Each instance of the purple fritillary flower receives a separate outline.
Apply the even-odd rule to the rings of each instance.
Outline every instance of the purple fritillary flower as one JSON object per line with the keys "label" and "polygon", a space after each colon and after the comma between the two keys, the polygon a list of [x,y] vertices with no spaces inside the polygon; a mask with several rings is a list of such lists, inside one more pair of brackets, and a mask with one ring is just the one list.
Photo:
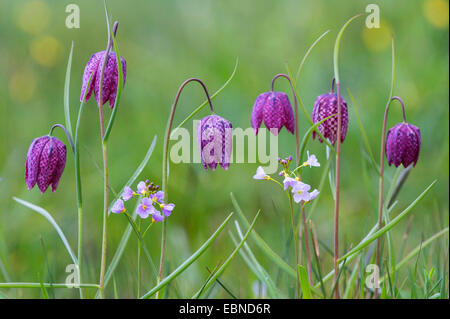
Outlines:
{"label": "purple fritillary flower", "polygon": [[148,217],[149,215],[153,215],[156,211],[157,210],[153,207],[153,203],[149,198],[145,197],[143,198],[142,198],[141,202],[137,209],[137,213],[140,217],[144,219]]}
{"label": "purple fritillary flower", "polygon": [[310,193],[308,193],[309,189],[311,188],[310,185],[306,184],[302,182],[298,181],[292,189],[292,193],[294,194],[294,200],[297,204],[298,203],[301,201],[308,201],[310,198]]}
{"label": "purple fritillary flower", "polygon": [[[93,90],[95,95],[98,105],[99,103],[99,95],[101,71],[105,54],[105,50],[92,55],[87,64],[84,71],[80,100],[81,102],[86,90],[87,90],[85,102],[89,99]],[[106,63],[103,77],[102,90],[102,101],[101,105],[104,105],[108,100],[110,108],[114,107],[117,92],[118,80],[118,71],[115,51],[110,51]],[[126,73],[126,62],[124,58],[120,57],[122,65],[123,75],[123,82],[125,85]],[[89,87],[86,86],[92,73],[91,83]]]}
{"label": "purple fritillary flower", "polygon": [[388,131],[385,149],[388,162],[389,165],[394,164],[397,168],[401,163],[406,169],[412,162],[415,167],[419,156],[421,144],[421,140],[420,129],[413,125],[406,123],[399,123]]}
{"label": "purple fritillary flower", "polygon": [[60,178],[64,170],[66,162],[66,145],[55,137],[47,135],[34,139],[29,148],[27,155],[25,173],[25,178],[28,189],[31,190],[36,183],[43,194],[51,184],[53,193],[56,191]]}
{"label": "purple fritillary flower", "polygon": [[267,92],[259,95],[256,99],[252,112],[251,119],[251,124],[257,136],[262,120],[266,126],[274,135],[278,134],[284,125],[288,131],[294,134],[295,128],[294,114],[288,97],[285,93],[279,92]]}
{"label": "purple fritillary flower", "polygon": [[127,201],[132,198],[132,197],[136,195],[136,194],[130,187],[126,186],[123,191],[122,196],[123,200]]}
{"label": "purple fritillary flower", "polygon": [[138,183],[137,188],[137,193],[140,195],[146,195],[148,193],[148,189],[147,184],[143,181],[142,181]]}
{"label": "purple fritillary flower", "polygon": [[120,199],[118,199],[114,204],[111,209],[111,213],[117,213],[115,214],[125,212],[126,210],[124,206],[124,202]]}
{"label": "purple fritillary flower", "polygon": [[171,213],[175,206],[174,204],[161,204],[160,206],[164,215],[167,217],[171,215]]}
{"label": "purple fritillary flower", "polygon": [[[317,123],[326,118],[334,114],[338,114],[337,99],[338,101],[337,94],[333,93],[329,93],[318,96],[314,104],[312,115],[312,122]],[[330,143],[334,145],[337,139],[338,119],[337,115],[321,123],[318,128],[322,135],[330,141]],[[341,96],[341,143],[344,142],[346,135],[348,127],[348,115],[347,104]],[[313,130],[313,139],[316,139],[316,134],[321,144],[323,141],[319,135]]]}
{"label": "purple fritillary flower", "polygon": [[214,171],[219,163],[223,169],[227,170],[229,166],[232,148],[232,124],[228,121],[221,117],[216,115],[210,115],[202,119],[198,125],[197,130],[197,141],[199,148],[202,163],[206,171],[209,167]]}

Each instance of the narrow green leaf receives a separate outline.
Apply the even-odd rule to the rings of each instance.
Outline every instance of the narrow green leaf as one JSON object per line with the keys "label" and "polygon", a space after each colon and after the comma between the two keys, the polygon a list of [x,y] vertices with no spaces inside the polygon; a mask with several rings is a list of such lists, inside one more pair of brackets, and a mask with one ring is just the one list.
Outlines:
{"label": "narrow green leaf", "polygon": [[[208,282],[203,291],[207,291],[208,289],[215,281],[227,267],[233,258],[243,245],[247,239],[253,228],[259,215],[259,211],[255,217],[253,221],[243,239],[240,243],[233,251],[227,259],[218,270],[212,277]],[[193,298],[199,298],[201,294],[201,290],[195,294]]]}
{"label": "narrow green leaf", "polygon": [[307,271],[306,271],[305,267],[304,267],[300,265],[296,265],[298,266],[298,270],[300,285],[301,285],[302,295],[303,299],[312,299],[311,292],[311,288],[309,283]]}
{"label": "narrow green leaf", "polygon": [[352,298],[353,292],[355,290],[355,286],[358,273],[358,262],[356,262],[354,266],[346,287],[343,295],[343,299],[348,299]]}
{"label": "narrow green leaf", "polygon": [[[273,251],[270,247],[259,234],[255,230],[251,234],[252,238],[261,250],[279,267],[283,270],[291,277],[296,279],[296,275],[295,270],[284,261],[278,254]],[[231,199],[238,216],[246,228],[250,227],[250,224],[241,209],[233,193],[230,193]]]}
{"label": "narrow green leaf", "polygon": [[157,285],[141,297],[141,299],[145,299],[149,298],[158,291],[165,287],[169,283],[178,276],[203,254],[203,253],[212,243],[224,228],[231,218],[233,214],[232,212],[219,227],[208,239],[196,252],[187,259],[177,268],[170,274],[166,277]]}
{"label": "narrow green leaf", "polygon": [[118,70],[118,81],[117,92],[115,101],[112,113],[106,129],[105,134],[103,139],[103,143],[106,143],[108,139],[112,129],[115,120],[122,91],[123,87],[123,72],[122,65],[120,57],[120,54],[115,37],[115,36],[112,37],[114,49],[116,54],[116,59]]}
{"label": "narrow green leaf", "polygon": [[403,218],[407,216],[412,209],[419,203],[428,192],[435,184],[438,181],[436,180],[426,188],[424,192],[417,197],[409,206],[398,215],[388,224],[387,224],[364,241],[360,243],[354,248],[347,253],[338,260],[339,263],[346,258],[356,253],[367,246],[373,241],[379,237],[399,223]]}
{"label": "narrow green leaf", "polygon": [[65,78],[64,91],[64,106],[65,122],[65,126],[71,137],[73,136],[72,132],[70,114],[69,98],[70,84],[70,79],[71,69],[73,50],[74,44],[72,40],[72,43],[71,48],[68,60]]}
{"label": "narrow green leaf", "polygon": [[[234,299],[240,299],[232,293],[230,289],[226,287],[224,283],[223,283],[217,278],[216,280],[219,285]],[[215,272],[211,272],[209,270],[207,267],[208,273],[209,271],[211,275],[212,274]]]}
{"label": "narrow green leaf", "polygon": [[347,90],[350,96],[352,103],[353,108],[355,112],[360,129],[362,138],[366,149],[366,151],[369,156],[372,166],[376,171],[379,177],[380,171],[375,159],[365,130],[362,122],[360,118],[358,110],[353,96],[349,89],[347,87]]}
{"label": "narrow green leaf", "polygon": [[338,60],[340,43],[343,33],[349,24],[355,19],[362,15],[363,14],[358,14],[349,19],[343,26],[339,32],[337,37],[336,39],[333,56],[334,72],[336,83],[337,84],[341,83],[340,82],[339,71]]}
{"label": "narrow green leaf", "polygon": [[46,218],[55,229],[63,243],[74,263],[74,264],[78,265],[78,262],[76,257],[68,242],[66,237],[63,232],[59,226],[50,214],[49,212],[44,209],[38,206],[28,202],[20,199],[16,197],[13,197],[14,200],[20,204],[33,210],[41,215]]}
{"label": "narrow green leaf", "polygon": [[[254,254],[247,243],[245,242],[244,244],[244,248],[246,251],[249,257],[256,269],[256,270],[260,275],[263,282],[265,283],[271,297],[274,298],[279,298],[280,296],[280,292],[273,281],[268,273],[260,263],[259,263]],[[235,221],[235,226],[237,230],[238,235],[241,241],[242,241],[244,237],[242,232],[237,221]],[[239,251],[242,252],[242,250]]]}
{"label": "narrow green leaf", "polygon": [[[444,235],[449,233],[449,227],[447,227],[432,236],[428,239],[420,244],[398,263],[397,263],[395,267],[395,271],[397,271],[402,267],[411,259],[417,255],[422,249],[428,246],[435,240]],[[384,277],[379,280],[383,281],[387,279],[387,275],[384,276]]]}
{"label": "narrow green leaf", "polygon": [[317,44],[326,34],[330,32],[330,30],[328,30],[322,34],[319,38],[317,38],[309,48],[303,57],[299,65],[296,75],[295,81],[297,81],[302,69],[305,62],[307,58],[312,50]]}

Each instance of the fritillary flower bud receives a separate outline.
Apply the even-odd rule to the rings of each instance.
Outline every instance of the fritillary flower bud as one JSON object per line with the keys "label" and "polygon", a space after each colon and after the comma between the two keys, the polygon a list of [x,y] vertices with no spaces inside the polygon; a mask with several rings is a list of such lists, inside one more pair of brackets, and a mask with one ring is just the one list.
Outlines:
{"label": "fritillary flower bud", "polygon": [[285,93],[271,91],[259,95],[256,100],[252,112],[251,119],[251,123],[256,135],[258,134],[258,131],[263,120],[267,128],[272,131],[271,129],[275,129],[272,133],[276,136],[284,125],[288,131],[294,134],[295,128],[294,114],[288,97]]}
{"label": "fritillary flower bud", "polygon": [[412,162],[414,167],[417,162],[420,150],[421,142],[421,137],[419,128],[413,125],[403,122],[396,125],[388,131],[387,136],[385,149],[388,162],[389,165],[394,164],[397,168],[401,163],[406,169]]}
{"label": "fritillary flower bud", "polygon": [[[330,93],[325,94],[318,96],[314,104],[312,115],[312,122],[317,123],[328,117],[338,113],[338,97],[336,93],[334,93],[332,88]],[[330,141],[330,143],[334,145],[337,140],[338,122],[338,117],[336,115],[320,124],[318,128],[322,135]],[[348,127],[348,113],[346,101],[341,96],[340,100],[341,112],[341,143],[344,142]],[[318,140],[322,143],[322,139],[314,130],[312,134],[314,140],[317,134]],[[333,84],[334,86],[334,79]]]}
{"label": "fritillary flower bud", "polygon": [[[95,95],[98,105],[104,105],[108,100],[110,108],[114,107],[117,92],[118,82],[118,70],[115,52],[109,52],[105,66],[102,84],[102,104],[99,100],[100,82],[102,67],[106,51],[101,51],[92,55],[85,68],[83,76],[80,100],[81,102],[86,90],[87,90],[85,102],[89,99],[93,90]],[[123,73],[123,82],[125,85],[126,73],[126,62],[124,58],[120,57]],[[92,78],[89,87],[87,87],[89,79],[92,74]]]}
{"label": "fritillary flower bud", "polygon": [[210,115],[201,120],[197,128],[197,140],[199,147],[202,163],[205,169],[209,167],[214,171],[219,163],[223,169],[227,170],[229,166],[232,148],[232,123],[217,115]]}
{"label": "fritillary flower bud", "polygon": [[47,135],[34,139],[29,148],[26,161],[25,178],[28,189],[32,189],[36,183],[43,194],[51,184],[52,187],[52,191],[55,192],[57,188],[59,181],[65,167],[66,161],[66,148],[65,144],[55,137]]}

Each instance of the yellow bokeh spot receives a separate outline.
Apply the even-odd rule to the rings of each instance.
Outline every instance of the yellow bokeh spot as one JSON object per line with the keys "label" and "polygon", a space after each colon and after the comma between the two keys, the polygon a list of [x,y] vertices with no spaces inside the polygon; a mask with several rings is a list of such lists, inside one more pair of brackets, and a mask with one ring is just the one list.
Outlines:
{"label": "yellow bokeh spot", "polygon": [[35,92],[36,86],[36,77],[32,70],[28,69],[23,69],[17,71],[11,78],[9,82],[9,92],[12,100],[14,101],[23,103],[29,101],[33,96]]}
{"label": "yellow bokeh spot", "polygon": [[380,20],[380,28],[364,28],[362,34],[363,41],[367,48],[371,51],[379,52],[384,50],[390,47],[392,30],[388,23],[384,20]]}
{"label": "yellow bokeh spot", "polygon": [[33,0],[25,3],[19,10],[17,17],[17,23],[20,28],[24,31],[31,34],[36,35],[40,33],[48,26],[50,19],[51,12],[50,8],[46,4],[41,1]]}
{"label": "yellow bokeh spot", "polygon": [[434,26],[438,28],[444,28],[448,27],[449,21],[449,5],[447,1],[443,0],[427,0],[424,5],[424,13],[427,20]]}
{"label": "yellow bokeh spot", "polygon": [[58,40],[53,37],[49,36],[42,36],[33,40],[30,45],[30,53],[34,60],[35,60],[40,64],[44,66],[49,67],[56,65],[60,61],[62,54],[63,50],[62,46]]}

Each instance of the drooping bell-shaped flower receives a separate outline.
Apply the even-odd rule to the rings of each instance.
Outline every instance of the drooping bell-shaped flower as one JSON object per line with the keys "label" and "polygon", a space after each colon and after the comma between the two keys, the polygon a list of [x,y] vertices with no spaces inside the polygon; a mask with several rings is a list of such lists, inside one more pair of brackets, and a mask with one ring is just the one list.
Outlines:
{"label": "drooping bell-shaped flower", "polygon": [[57,188],[60,178],[64,170],[66,162],[66,148],[65,144],[55,137],[47,135],[34,139],[29,148],[26,161],[25,178],[28,189],[32,189],[36,183],[43,194],[51,184],[52,187],[52,191],[55,192]]}
{"label": "drooping bell-shaped flower", "polygon": [[[95,95],[98,105],[104,105],[108,100],[110,108],[114,107],[117,92],[118,82],[118,70],[116,56],[115,52],[111,51],[109,53],[105,65],[102,84],[102,103],[99,102],[100,84],[101,73],[104,59],[105,57],[105,50],[92,55],[87,64],[84,71],[80,100],[81,102],[86,90],[87,90],[85,102],[89,99],[93,91]],[[126,75],[126,62],[124,58],[120,57],[122,65],[123,77],[123,82],[125,85]],[[92,78],[89,87],[87,87],[91,74]]]}
{"label": "drooping bell-shaped flower", "polygon": [[288,97],[285,93],[272,91],[270,92],[266,92],[259,95],[256,100],[252,112],[251,119],[251,123],[256,135],[258,134],[258,131],[263,120],[267,128],[276,136],[284,125],[288,131],[294,134],[295,130],[295,123],[293,111]]}
{"label": "drooping bell-shaped flower", "polygon": [[[317,123],[328,117],[338,113],[338,97],[336,93],[334,93],[332,88],[332,92],[318,96],[314,104],[312,115],[312,119],[313,123]],[[336,115],[326,120],[318,126],[318,129],[324,137],[328,139],[333,146],[337,140],[338,122],[338,116]],[[341,116],[341,143],[344,142],[348,127],[348,113],[346,101],[340,96]],[[323,143],[322,139],[314,130],[312,134],[314,140],[317,136],[319,141]]]}
{"label": "drooping bell-shaped flower", "polygon": [[421,145],[421,137],[419,128],[411,124],[403,122],[396,125],[388,131],[387,136],[385,149],[388,162],[389,165],[394,164],[397,168],[401,163],[406,169],[412,162],[414,167],[417,162]]}
{"label": "drooping bell-shaped flower", "polygon": [[223,169],[227,170],[229,166],[232,148],[232,123],[217,115],[210,115],[202,119],[199,123],[197,129],[197,140],[200,152],[202,163],[205,169],[211,168],[214,171],[219,163]]}

